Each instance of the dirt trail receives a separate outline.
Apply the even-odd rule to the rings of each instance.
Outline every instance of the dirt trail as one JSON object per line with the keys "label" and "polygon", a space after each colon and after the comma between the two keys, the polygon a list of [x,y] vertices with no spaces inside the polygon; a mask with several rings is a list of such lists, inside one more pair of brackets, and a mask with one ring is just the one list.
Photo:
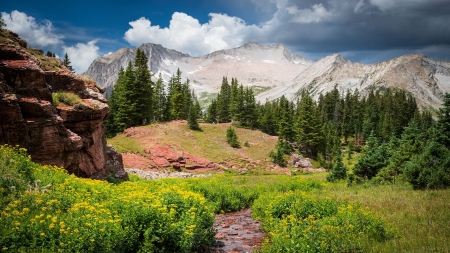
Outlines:
{"label": "dirt trail", "polygon": [[210,251],[212,253],[238,253],[253,252],[254,249],[260,246],[265,235],[260,228],[260,222],[252,220],[250,209],[245,209],[238,212],[229,213],[216,215],[216,220],[214,225],[218,232],[216,235],[218,246]]}

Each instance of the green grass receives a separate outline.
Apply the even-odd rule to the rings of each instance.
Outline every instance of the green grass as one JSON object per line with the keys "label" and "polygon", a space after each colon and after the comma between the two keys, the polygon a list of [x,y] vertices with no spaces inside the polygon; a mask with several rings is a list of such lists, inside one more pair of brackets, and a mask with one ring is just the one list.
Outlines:
{"label": "green grass", "polygon": [[69,92],[59,92],[55,93],[52,93],[53,105],[57,106],[58,105],[61,103],[66,104],[64,105],[72,106],[83,103],[83,100],[77,95],[73,93]]}
{"label": "green grass", "polygon": [[120,135],[108,140],[108,144],[109,144],[113,145],[116,150],[123,153],[125,152],[134,153],[144,154],[144,150],[137,139],[128,138],[124,135]]}
{"label": "green grass", "polygon": [[78,76],[79,77],[88,84],[96,84],[96,83],[90,76],[82,74],[77,74]]}
{"label": "green grass", "polygon": [[[121,152],[129,152],[140,153],[146,148],[151,146],[154,142],[171,145],[177,151],[184,151],[205,158],[214,162],[223,164],[227,167],[235,166],[239,168],[246,168],[251,171],[256,170],[266,170],[268,166],[272,165],[268,156],[270,151],[275,148],[276,138],[270,136],[259,131],[240,128],[235,128],[238,139],[241,144],[241,148],[232,148],[226,141],[226,130],[231,124],[200,124],[202,131],[195,131],[188,129],[187,125],[175,121],[173,122],[152,124],[150,125],[136,128],[143,134],[130,135],[126,136],[122,134],[108,140],[108,144],[112,144]],[[247,139],[249,147],[243,145]]]}

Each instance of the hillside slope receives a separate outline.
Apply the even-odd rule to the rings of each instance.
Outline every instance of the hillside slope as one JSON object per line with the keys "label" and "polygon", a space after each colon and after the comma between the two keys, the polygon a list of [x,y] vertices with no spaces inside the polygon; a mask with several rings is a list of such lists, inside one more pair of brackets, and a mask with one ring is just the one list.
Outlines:
{"label": "hillside slope", "polygon": [[[269,157],[269,152],[275,148],[277,137],[268,135],[259,131],[240,128],[235,128],[242,148],[232,148],[226,141],[226,130],[231,124],[201,124],[202,131],[193,131],[188,129],[185,121],[174,121],[166,123],[159,123],[146,126],[127,129],[124,133],[108,140],[108,144],[113,144],[123,155],[125,168],[138,168],[153,171],[160,171],[169,170],[173,168],[195,172],[215,171],[219,172],[230,169],[237,172],[249,172],[260,173],[269,171],[275,173],[289,173],[289,169],[284,169],[274,166]],[[248,140],[249,147],[243,145]]]}

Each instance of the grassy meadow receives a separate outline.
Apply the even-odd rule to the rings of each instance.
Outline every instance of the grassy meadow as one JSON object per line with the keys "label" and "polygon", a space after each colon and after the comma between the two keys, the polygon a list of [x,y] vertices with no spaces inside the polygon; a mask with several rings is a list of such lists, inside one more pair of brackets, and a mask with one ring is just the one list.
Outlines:
{"label": "grassy meadow", "polygon": [[[327,173],[300,173],[295,176],[277,175],[262,175],[257,172],[241,175],[230,174],[216,175],[210,178],[146,180],[131,175],[131,181],[115,184],[96,180],[77,178],[54,166],[42,166],[31,162],[24,149],[18,147],[0,146],[0,252],[27,252],[33,249],[54,252],[65,250],[75,252],[204,252],[214,244],[214,214],[240,210],[248,207],[252,209],[254,219],[260,220],[267,235],[260,252],[450,252],[450,190],[433,190],[415,191],[409,184],[399,180],[393,184],[378,185],[368,182],[348,187],[345,181],[330,183],[325,180]],[[201,124],[203,132],[191,131],[184,124],[168,123],[143,127],[144,131],[128,135],[120,135],[108,141],[116,146],[117,150],[140,153],[151,143],[149,137],[161,143],[170,143],[178,148],[215,161],[230,161],[243,165],[261,160],[267,162],[269,151],[274,147],[276,140],[260,132],[236,128],[240,142],[248,141],[250,145],[236,150],[226,146],[225,133],[228,124],[218,125]],[[264,167],[254,167],[255,172]]]}

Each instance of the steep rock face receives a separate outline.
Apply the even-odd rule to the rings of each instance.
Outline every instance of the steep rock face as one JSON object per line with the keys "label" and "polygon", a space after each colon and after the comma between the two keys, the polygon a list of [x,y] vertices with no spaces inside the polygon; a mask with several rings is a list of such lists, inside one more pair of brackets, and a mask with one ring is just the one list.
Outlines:
{"label": "steep rock face", "polygon": [[[112,148],[106,146],[104,122],[108,114],[108,106],[102,95],[96,92],[101,91],[93,85],[86,84],[82,79],[65,68],[59,60],[59,65],[51,70],[43,70],[41,61],[46,61],[46,56],[38,55],[39,59],[26,50],[26,42],[9,32],[2,29],[1,34],[4,38],[0,45],[0,144],[19,145],[27,149],[33,161],[43,164],[62,166],[71,173],[81,177],[88,177],[98,179],[104,179],[111,175],[126,180],[128,176],[124,170],[121,155]],[[52,98],[51,93],[58,91],[70,91],[83,98],[83,105],[67,106],[61,104],[56,107],[51,104]],[[40,52],[36,50],[32,52]]]}

